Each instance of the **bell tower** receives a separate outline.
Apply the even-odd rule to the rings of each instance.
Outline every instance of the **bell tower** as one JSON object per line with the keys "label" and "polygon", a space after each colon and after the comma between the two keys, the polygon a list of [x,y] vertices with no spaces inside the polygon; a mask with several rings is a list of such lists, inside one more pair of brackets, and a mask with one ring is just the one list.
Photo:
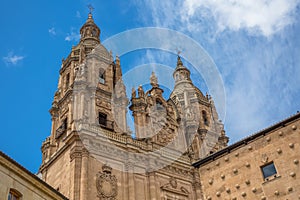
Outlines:
{"label": "bell tower", "polygon": [[80,29],[81,38],[78,44],[72,47],[70,54],[62,62],[59,72],[59,78],[58,85],[50,111],[52,123],[51,133],[42,144],[42,163],[40,171],[44,180],[58,190],[63,194],[73,200],[82,200],[87,199],[87,181],[88,167],[91,160],[88,152],[82,143],[82,139],[78,133],[79,124],[84,123],[93,125],[107,131],[111,131],[117,134],[127,134],[127,127],[126,116],[128,101],[125,93],[126,89],[123,83],[120,59],[118,56],[114,59],[111,53],[101,44],[100,37],[100,29],[94,22],[92,13],[89,13],[86,21]]}
{"label": "bell tower", "polygon": [[208,95],[204,96],[202,92],[193,84],[190,78],[190,72],[184,65],[179,55],[177,61],[177,65],[173,74],[173,77],[175,81],[174,89],[171,94],[170,98],[176,106],[180,114],[180,118],[183,124],[184,128],[184,133],[186,140],[187,146],[190,146],[189,151],[190,156],[195,160],[196,160],[227,146],[228,141],[228,137],[225,136],[224,126],[218,118],[218,115],[212,98]]}
{"label": "bell tower", "polygon": [[55,93],[53,102],[50,111],[52,123],[52,127],[51,134],[42,145],[43,158],[43,162],[47,161],[59,148],[63,146],[63,138],[67,135],[74,131],[74,118],[73,114],[74,110],[73,103],[73,95],[74,83],[76,75],[78,74],[79,68],[86,60],[87,55],[100,43],[100,30],[98,26],[94,23],[93,17],[91,13],[89,13],[86,23],[82,26],[80,30],[81,36],[79,44],[75,46],[73,46],[71,52],[66,59],[62,59],[61,67],[59,73],[60,74],[59,78],[57,91]]}

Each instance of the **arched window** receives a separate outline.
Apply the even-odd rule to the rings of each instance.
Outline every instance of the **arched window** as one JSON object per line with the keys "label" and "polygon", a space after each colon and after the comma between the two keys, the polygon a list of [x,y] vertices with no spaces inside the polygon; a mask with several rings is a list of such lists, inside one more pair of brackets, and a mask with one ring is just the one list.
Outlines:
{"label": "arched window", "polygon": [[156,110],[163,110],[164,108],[162,102],[160,100],[156,100]]}
{"label": "arched window", "polygon": [[208,126],[209,124],[209,123],[206,111],[202,111],[202,116],[204,125]]}
{"label": "arched window", "polygon": [[20,200],[22,196],[22,194],[18,191],[16,190],[11,188],[9,192],[8,199],[9,200]]}
{"label": "arched window", "polygon": [[97,36],[97,32],[96,29],[93,29],[92,32],[92,36],[95,37]]}
{"label": "arched window", "polygon": [[62,126],[64,131],[67,130],[68,126],[68,118],[66,117],[63,121],[63,122]]}
{"label": "arched window", "polygon": [[105,71],[102,69],[100,69],[99,74],[99,83],[104,84],[105,84]]}
{"label": "arched window", "polygon": [[68,89],[70,82],[70,75],[69,72],[66,76],[66,83],[65,81],[66,85],[66,89]]}

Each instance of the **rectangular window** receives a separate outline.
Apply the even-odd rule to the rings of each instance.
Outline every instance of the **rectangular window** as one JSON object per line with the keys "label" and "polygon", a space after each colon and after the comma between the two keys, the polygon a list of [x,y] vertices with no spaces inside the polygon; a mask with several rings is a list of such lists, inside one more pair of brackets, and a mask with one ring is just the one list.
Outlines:
{"label": "rectangular window", "polygon": [[106,126],[107,124],[107,115],[103,113],[100,112],[99,115],[99,124],[103,126]]}
{"label": "rectangular window", "polygon": [[61,126],[56,130],[56,134],[55,138],[57,139],[63,135],[63,134],[67,132],[68,124],[68,118],[65,118],[62,122]]}
{"label": "rectangular window", "polygon": [[164,108],[162,102],[157,100],[156,103],[156,110],[164,110]]}
{"label": "rectangular window", "polygon": [[8,196],[8,200],[19,200],[21,197],[22,196],[20,192],[19,192],[14,189],[10,189],[9,195]]}
{"label": "rectangular window", "polygon": [[272,177],[276,177],[277,173],[275,166],[273,162],[269,163],[268,164],[261,167],[261,168],[263,175],[264,179],[267,180],[268,180],[268,178]]}
{"label": "rectangular window", "polygon": [[68,118],[65,118],[63,121],[62,127],[64,131],[66,131],[68,127]]}
{"label": "rectangular window", "polygon": [[69,72],[66,76],[66,88],[69,87],[70,80],[70,76]]}

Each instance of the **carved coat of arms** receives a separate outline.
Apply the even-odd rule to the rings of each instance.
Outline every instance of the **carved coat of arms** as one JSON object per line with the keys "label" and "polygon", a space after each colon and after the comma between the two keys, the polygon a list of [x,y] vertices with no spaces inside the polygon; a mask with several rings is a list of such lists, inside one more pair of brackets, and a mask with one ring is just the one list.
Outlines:
{"label": "carved coat of arms", "polygon": [[111,169],[111,167],[107,165],[103,165],[102,170],[102,172],[100,172],[97,174],[96,183],[97,190],[99,199],[104,200],[116,200],[116,197],[118,193],[117,183],[117,179],[116,176],[111,174],[112,167]]}

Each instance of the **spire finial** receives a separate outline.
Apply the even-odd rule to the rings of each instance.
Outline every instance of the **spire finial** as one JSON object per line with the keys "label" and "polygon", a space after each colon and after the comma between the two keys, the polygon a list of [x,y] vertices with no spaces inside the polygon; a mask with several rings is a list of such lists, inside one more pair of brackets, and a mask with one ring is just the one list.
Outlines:
{"label": "spire finial", "polygon": [[177,50],[176,48],[177,52],[178,58],[182,52],[182,51],[177,48]]}
{"label": "spire finial", "polygon": [[179,48],[176,48],[177,54],[177,66],[180,66],[178,65],[182,66],[183,64],[181,60],[180,55],[182,52]]}
{"label": "spire finial", "polygon": [[177,61],[177,66],[182,66],[183,64],[179,55],[178,54]]}
{"label": "spire finial", "polygon": [[150,78],[150,84],[154,87],[158,87],[158,80],[154,71],[153,70]]}

